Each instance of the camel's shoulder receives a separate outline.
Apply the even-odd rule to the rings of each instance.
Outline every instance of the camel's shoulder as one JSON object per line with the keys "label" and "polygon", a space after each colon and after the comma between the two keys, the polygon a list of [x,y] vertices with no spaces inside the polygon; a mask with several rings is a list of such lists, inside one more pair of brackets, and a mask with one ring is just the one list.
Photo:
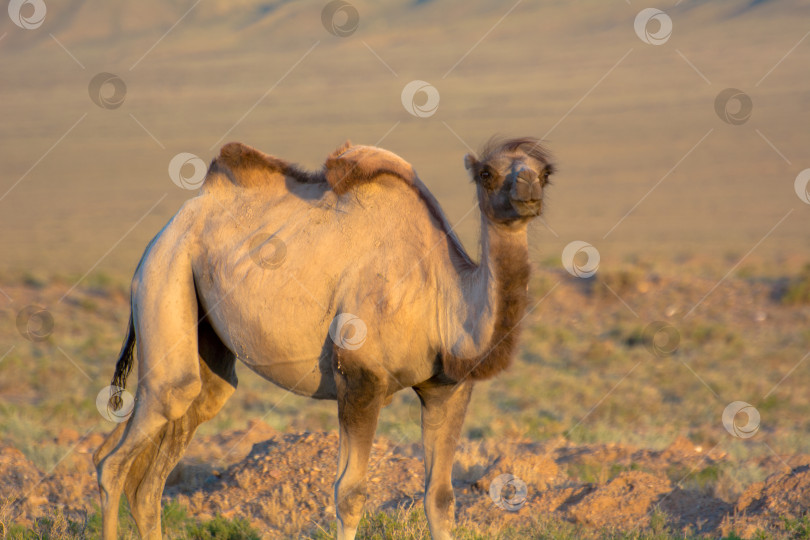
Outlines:
{"label": "camel's shoulder", "polygon": [[293,164],[244,144],[237,142],[230,142],[222,147],[218,156],[212,160],[205,183],[215,182],[224,175],[234,184],[243,187],[261,187],[280,175],[292,177],[299,181],[309,183],[323,181],[323,176],[307,172]]}
{"label": "camel's shoulder", "polygon": [[332,190],[338,195],[348,192],[357,185],[373,181],[377,177],[384,174],[396,176],[412,186],[417,178],[412,165],[393,152],[378,147],[361,145],[353,145],[348,141],[328,156],[324,165],[324,175]]}

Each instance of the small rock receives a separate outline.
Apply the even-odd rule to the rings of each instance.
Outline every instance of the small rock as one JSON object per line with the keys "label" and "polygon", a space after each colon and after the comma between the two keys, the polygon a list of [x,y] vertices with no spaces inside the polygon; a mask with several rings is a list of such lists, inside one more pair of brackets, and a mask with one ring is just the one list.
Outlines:
{"label": "small rock", "polygon": [[650,289],[650,283],[646,281],[642,281],[638,283],[636,288],[639,293],[643,294],[647,293]]}
{"label": "small rock", "polygon": [[67,427],[63,427],[59,432],[55,440],[56,444],[61,446],[65,446],[73,444],[79,439],[79,435],[77,431]]}

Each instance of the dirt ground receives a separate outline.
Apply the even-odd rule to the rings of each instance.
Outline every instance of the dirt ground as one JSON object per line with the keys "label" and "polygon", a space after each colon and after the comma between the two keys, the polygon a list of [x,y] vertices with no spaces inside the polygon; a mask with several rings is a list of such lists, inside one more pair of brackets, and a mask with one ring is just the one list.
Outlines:
{"label": "dirt ground", "polygon": [[[539,515],[550,515],[597,529],[636,531],[647,527],[654,512],[664,512],[674,530],[715,537],[733,532],[747,539],[759,531],[778,534],[785,520],[806,515],[810,501],[810,455],[795,455],[765,481],[751,484],[733,504],[696,489],[683,489],[669,479],[673,470],[692,471],[712,465],[741,465],[722,452],[708,451],[681,437],[661,452],[614,444],[573,445],[561,439],[542,443],[525,441],[464,441],[460,447],[454,471],[458,521],[497,524],[519,524]],[[169,479],[163,501],[175,500],[202,520],[219,514],[227,518],[244,517],[266,537],[293,536],[327,527],[334,517],[332,486],[338,441],[335,432],[280,433],[256,420],[245,430],[232,430],[218,435],[198,437]],[[12,446],[0,447],[0,496],[7,501],[2,513],[23,525],[58,509],[77,520],[94,511],[97,495],[91,455],[103,436],[95,433],[84,438],[67,428],[60,435],[61,442],[75,445],[75,451],[51,473],[41,471]],[[379,437],[371,453],[367,510],[374,511],[421,504],[423,475],[419,444],[398,445]],[[511,511],[498,506],[490,495],[492,486],[502,474],[510,474],[526,484],[525,493],[504,491],[501,496],[512,504]],[[590,483],[577,478],[576,472],[586,465],[596,469],[602,477]],[[26,494],[17,500],[8,499],[18,493]]]}

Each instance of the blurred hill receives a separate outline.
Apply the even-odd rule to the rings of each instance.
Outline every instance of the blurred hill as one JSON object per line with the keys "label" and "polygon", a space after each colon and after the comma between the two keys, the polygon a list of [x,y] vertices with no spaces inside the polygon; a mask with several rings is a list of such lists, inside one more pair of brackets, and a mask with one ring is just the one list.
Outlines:
{"label": "blurred hill", "polygon": [[[756,246],[752,257],[778,261],[806,260],[809,206],[795,196],[794,178],[810,165],[810,89],[806,67],[810,59],[810,5],[801,1],[671,1],[658,6],[673,22],[672,36],[659,46],[644,43],[634,32],[634,18],[646,6],[634,1],[531,2],[437,1],[350,2],[360,18],[356,31],[343,38],[330,34],[321,20],[326,2],[144,1],[136,3],[79,0],[48,3],[42,26],[27,31],[0,15],[0,60],[2,67],[0,142],[0,268],[83,272],[93,267],[115,273],[130,273],[148,240],[192,193],[174,186],[167,173],[168,162],[179,152],[192,152],[207,162],[227,140],[237,140],[314,168],[342,140],[385,146],[410,160],[441,202],[468,246],[474,247],[478,219],[461,157],[495,133],[544,136],[560,165],[546,217],[550,230],[538,223],[531,232],[536,260],[555,259],[570,240],[585,240],[599,248],[605,265],[640,253],[668,260],[695,256],[740,258]],[[417,119],[400,103],[403,86],[415,79],[427,81],[440,91],[440,104],[434,116]],[[715,112],[715,97],[728,87],[741,89],[754,103],[750,119],[741,125],[726,124]],[[91,102],[87,84],[99,72],[115,73],[127,86],[121,107],[107,110]]]}

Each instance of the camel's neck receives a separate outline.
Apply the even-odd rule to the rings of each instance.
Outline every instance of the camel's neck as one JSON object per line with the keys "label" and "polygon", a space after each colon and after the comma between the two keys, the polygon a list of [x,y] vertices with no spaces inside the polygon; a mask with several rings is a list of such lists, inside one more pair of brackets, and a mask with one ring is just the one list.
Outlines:
{"label": "camel's neck", "polygon": [[450,319],[445,350],[454,357],[461,360],[469,377],[474,379],[487,378],[508,367],[517,342],[518,326],[525,314],[529,273],[528,248],[525,226],[514,229],[492,224],[482,217],[481,243],[482,247],[481,263],[463,273],[462,283],[461,302],[449,315],[459,317],[454,321]]}

